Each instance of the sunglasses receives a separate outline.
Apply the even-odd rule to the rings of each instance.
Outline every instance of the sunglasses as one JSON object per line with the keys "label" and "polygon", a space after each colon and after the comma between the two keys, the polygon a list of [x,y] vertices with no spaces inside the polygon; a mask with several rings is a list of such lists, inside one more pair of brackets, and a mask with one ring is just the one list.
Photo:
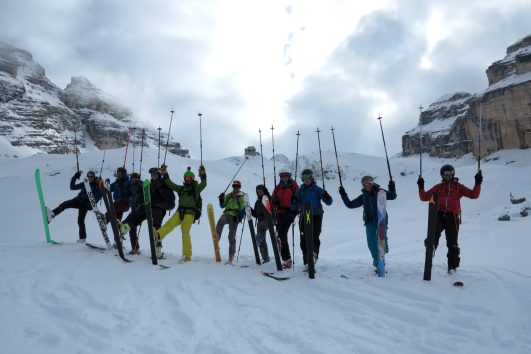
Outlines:
{"label": "sunglasses", "polygon": [[236,184],[233,184],[232,187],[235,188],[241,188],[241,186]]}
{"label": "sunglasses", "polygon": [[449,171],[445,171],[444,173],[443,171],[443,175],[444,177],[448,177],[453,176],[453,173]]}

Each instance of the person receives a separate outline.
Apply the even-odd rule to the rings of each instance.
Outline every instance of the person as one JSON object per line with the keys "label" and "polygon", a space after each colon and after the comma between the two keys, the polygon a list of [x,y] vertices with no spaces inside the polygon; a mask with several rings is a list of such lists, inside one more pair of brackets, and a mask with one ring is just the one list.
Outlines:
{"label": "person", "polygon": [[[129,236],[131,247],[130,255],[137,255],[141,253],[139,246],[137,230],[138,226],[146,218],[143,191],[143,185],[139,173],[133,172],[130,176],[131,185],[129,191],[127,192],[129,196],[129,203],[131,207],[131,212],[123,222],[129,225]],[[129,222],[136,217],[136,222]]]}
{"label": "person", "polygon": [[281,257],[283,261],[282,265],[284,269],[292,267],[292,261],[289,247],[288,234],[290,226],[296,218],[298,211],[291,209],[291,201],[293,196],[299,188],[298,184],[291,177],[291,173],[287,170],[279,170],[280,182],[275,188],[272,194],[272,203],[276,220],[276,229],[280,243],[280,249]]}
{"label": "person", "polygon": [[[397,196],[396,189],[394,181],[389,181],[388,187],[388,191],[386,191],[374,182],[374,177],[367,175],[361,178],[362,189],[361,193],[357,198],[350,200],[343,186],[339,186],[339,193],[346,207],[352,209],[363,206],[363,218],[366,234],[368,248],[371,254],[375,273],[377,272],[379,258],[378,243],[378,220],[377,197],[379,191],[383,189],[386,193],[386,200],[395,200]],[[388,239],[386,231],[385,240],[385,253],[388,253]],[[386,229],[387,229],[388,215],[387,212],[385,216]]]}
{"label": "person", "polygon": [[196,220],[196,215],[200,215],[201,209],[200,202],[201,198],[200,194],[207,185],[206,171],[203,165],[200,166],[198,171],[201,182],[195,181],[195,174],[188,168],[183,177],[183,185],[179,185],[172,182],[167,171],[167,166],[163,165],[160,170],[163,177],[164,183],[167,187],[178,193],[179,198],[177,211],[171,217],[163,226],[156,230],[155,237],[160,246],[156,247],[162,247],[161,241],[175,228],[180,225],[182,233],[182,238],[183,256],[181,260],[182,263],[191,261],[192,253],[192,247],[190,233],[192,225]]}
{"label": "person", "polygon": [[461,222],[461,214],[460,197],[466,197],[472,199],[477,199],[480,195],[483,178],[481,170],[478,171],[474,177],[475,183],[473,189],[468,188],[459,182],[459,179],[455,177],[455,170],[453,166],[446,164],[441,167],[440,172],[442,181],[427,191],[424,190],[424,180],[420,175],[417,182],[419,190],[419,197],[421,201],[429,201],[433,193],[438,193],[437,223],[434,244],[434,252],[438,246],[440,237],[443,230],[445,231],[446,240],[448,251],[447,255],[448,263],[448,274],[455,273],[460,264],[460,249],[458,243],[459,226]]}
{"label": "person", "polygon": [[124,213],[128,211],[130,207],[129,200],[130,196],[129,194],[131,186],[131,182],[126,170],[125,167],[118,167],[115,174],[116,178],[114,182],[110,184],[110,189],[112,193],[113,197],[113,202],[115,210],[115,214],[118,221],[121,221]]}
{"label": "person", "polygon": [[270,200],[270,195],[267,188],[261,184],[256,186],[257,199],[254,206],[251,210],[252,216],[257,219],[257,227],[256,240],[262,259],[262,263],[266,263],[270,261],[268,252],[268,248],[266,239],[266,235],[268,227],[265,214],[265,210],[263,202],[263,197],[265,196]]}
{"label": "person", "polygon": [[232,184],[233,190],[229,194],[221,193],[218,197],[221,208],[224,208],[224,212],[220,217],[216,225],[216,229],[219,239],[221,239],[222,232],[225,225],[229,224],[229,233],[228,237],[229,241],[229,256],[226,264],[232,264],[236,250],[236,235],[238,224],[242,221],[245,214],[245,204],[244,195],[241,191],[241,182],[235,179]]}
{"label": "person", "polygon": [[320,245],[320,237],[322,225],[322,221],[324,212],[321,202],[322,201],[328,206],[332,205],[333,200],[330,194],[316,184],[313,177],[313,171],[310,169],[303,169],[301,176],[303,183],[292,198],[292,210],[302,209],[306,201],[310,201],[312,206],[314,255],[307,255],[306,240],[304,236],[305,230],[303,217],[299,219],[300,238],[300,246],[303,256],[303,262],[307,272],[307,256],[314,256],[314,264],[316,264],[319,255]]}
{"label": "person", "polygon": [[[149,171],[151,178],[150,190],[151,194],[151,207],[153,226],[154,229],[158,229],[161,227],[166,211],[167,210],[172,209],[173,191],[166,186],[163,182],[158,167],[151,167]],[[132,230],[137,228],[146,218],[145,207],[138,204],[120,225],[120,233],[124,235]],[[139,254],[138,249],[138,237],[130,239],[132,246],[134,246],[129,254]],[[163,258],[161,242],[156,242],[156,246],[157,258]],[[142,192],[142,199],[143,202],[143,189]],[[136,230],[132,232],[136,235]],[[137,252],[133,252],[136,248]]]}
{"label": "person", "polygon": [[[80,190],[77,196],[72,199],[62,202],[59,206],[52,210],[47,207],[45,207],[49,224],[53,218],[54,218],[66,209],[78,209],[78,218],[77,220],[79,228],[79,237],[78,242],[86,242],[86,234],[85,219],[88,211],[93,209],[92,208],[87,192],[86,193],[84,182],[76,183],[76,180],[80,179],[82,171],[77,171],[70,180],[70,190]],[[94,171],[88,171],[86,175],[90,185],[91,190],[97,203],[102,197],[99,186],[99,182]]]}

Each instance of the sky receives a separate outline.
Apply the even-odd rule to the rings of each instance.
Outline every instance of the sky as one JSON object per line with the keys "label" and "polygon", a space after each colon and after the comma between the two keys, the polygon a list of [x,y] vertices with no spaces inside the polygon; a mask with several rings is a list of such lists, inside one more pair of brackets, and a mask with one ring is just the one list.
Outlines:
{"label": "sky", "polygon": [[[380,114],[388,152],[391,156],[401,151],[402,135],[418,123],[419,105],[426,107],[442,95],[460,91],[476,93],[489,86],[485,72],[489,65],[505,56],[506,48],[531,32],[527,16],[531,8],[531,0],[450,1],[318,1],[314,0],[274,1],[216,0],[194,1],[64,1],[3,0],[0,5],[0,39],[32,53],[35,60],[43,66],[49,79],[63,89],[73,76],[83,76],[131,108],[139,125],[147,124],[168,130],[171,110],[175,111],[170,135],[198,158],[200,152],[199,111],[202,115],[203,158],[214,159],[241,154],[246,146],[260,147],[258,130],[262,130],[263,155],[272,156],[271,125],[274,129],[275,153],[281,153],[293,158],[296,152],[296,132],[301,132],[299,147],[301,152],[318,150],[319,141],[323,150],[334,149],[330,127],[335,127],[335,137],[338,150],[381,156],[385,154],[378,118]],[[322,131],[318,138],[316,128]]]}

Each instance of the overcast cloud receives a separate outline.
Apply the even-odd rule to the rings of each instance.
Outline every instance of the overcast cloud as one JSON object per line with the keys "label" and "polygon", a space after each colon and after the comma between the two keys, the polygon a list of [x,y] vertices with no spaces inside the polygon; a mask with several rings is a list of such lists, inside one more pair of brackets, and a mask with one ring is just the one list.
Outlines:
{"label": "overcast cloud", "polygon": [[456,91],[479,92],[487,87],[486,69],[491,63],[504,57],[506,48],[517,40],[531,33],[528,16],[531,11],[531,0],[449,1],[376,1],[369,5],[358,1],[223,1],[52,1],[3,0],[0,6],[0,39],[32,53],[35,60],[42,65],[51,81],[64,88],[73,76],[83,76],[130,107],[138,120],[167,130],[171,109],[175,109],[172,136],[190,150],[193,157],[199,155],[199,127],[197,113],[203,112],[203,156],[207,159],[241,154],[247,145],[259,146],[257,129],[263,130],[264,155],[271,156],[271,123],[275,126],[275,150],[292,158],[295,152],[295,132],[301,130],[301,152],[317,149],[316,127],[324,131],[321,140],[323,150],[333,148],[329,127],[335,126],[338,150],[378,155],[384,154],[377,117],[381,114],[389,154],[401,152],[401,136],[417,124],[419,103],[425,107],[442,95]]}

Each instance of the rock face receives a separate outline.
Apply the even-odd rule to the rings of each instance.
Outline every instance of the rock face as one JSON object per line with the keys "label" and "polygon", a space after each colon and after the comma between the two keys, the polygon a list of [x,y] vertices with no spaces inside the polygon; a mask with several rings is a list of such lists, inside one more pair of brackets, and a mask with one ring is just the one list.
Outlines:
{"label": "rock face", "polygon": [[[402,154],[406,156],[419,153],[421,149],[420,135],[422,138],[422,151],[432,156],[447,157],[459,157],[468,153],[473,153],[475,157],[484,156],[501,149],[528,149],[531,145],[531,34],[508,47],[506,57],[492,64],[486,71],[489,83],[488,88],[483,92],[472,95],[468,93],[457,93],[443,96],[421,113],[419,125],[402,137]],[[479,148],[479,126],[481,116],[481,152]]]}
{"label": "rock face", "polygon": [[[13,147],[20,147],[21,155],[35,153],[50,153],[65,154],[74,152],[74,132],[76,132],[78,148],[86,147],[87,139],[101,149],[107,148],[111,149],[126,146],[128,139],[135,144],[141,144],[142,132],[145,131],[145,146],[158,144],[158,131],[137,127],[132,130],[133,115],[130,109],[116,102],[116,100],[96,87],[84,77],[72,77],[70,84],[63,91],[46,77],[44,68],[34,61],[30,53],[0,41],[0,138],[4,137]],[[170,142],[169,151],[182,156],[188,156],[188,150],[182,149],[178,142]]]}

